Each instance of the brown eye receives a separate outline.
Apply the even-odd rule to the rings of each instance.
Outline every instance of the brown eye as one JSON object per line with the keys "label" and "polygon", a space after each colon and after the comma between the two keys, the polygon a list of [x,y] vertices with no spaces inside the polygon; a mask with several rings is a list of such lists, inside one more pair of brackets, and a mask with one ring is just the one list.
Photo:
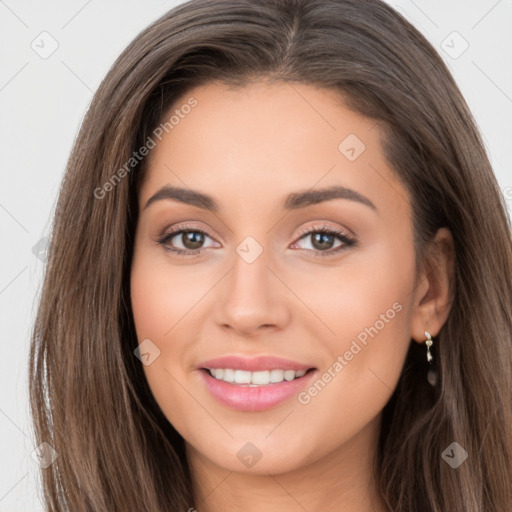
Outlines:
{"label": "brown eye", "polygon": [[[307,250],[311,250],[317,254],[323,256],[333,255],[351,246],[355,245],[355,240],[340,230],[329,226],[318,227],[302,233],[299,239],[294,245],[298,245],[299,241],[306,240],[311,240],[310,247],[301,247]],[[336,245],[336,241],[340,242]]]}
{"label": "brown eye", "polygon": [[[184,254],[191,255],[198,254],[208,247],[203,247],[204,242],[207,238],[212,239],[203,230],[196,228],[190,228],[178,227],[158,240],[159,244],[163,245],[166,250],[179,254]],[[210,247],[215,246],[216,242],[213,243]]]}
{"label": "brown eye", "polygon": [[313,247],[319,250],[324,250],[332,248],[335,241],[335,237],[331,234],[325,233],[314,233],[311,238]]}
{"label": "brown eye", "polygon": [[[185,248],[192,250],[199,249],[204,242],[204,235],[202,232],[194,231],[182,231],[181,234],[181,241]],[[172,238],[179,236],[179,233]]]}

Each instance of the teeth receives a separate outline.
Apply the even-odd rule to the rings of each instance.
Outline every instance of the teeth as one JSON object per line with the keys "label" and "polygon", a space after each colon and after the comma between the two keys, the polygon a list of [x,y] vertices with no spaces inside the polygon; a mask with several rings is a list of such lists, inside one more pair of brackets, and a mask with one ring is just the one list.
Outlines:
{"label": "teeth", "polygon": [[256,386],[267,385],[273,383],[281,383],[283,380],[290,381],[303,376],[307,372],[304,370],[298,371],[277,369],[252,372],[243,370],[223,369],[209,369],[211,376],[218,380],[222,380],[230,383],[250,385],[251,387]]}
{"label": "teeth", "polygon": [[273,384],[274,383],[282,382],[284,378],[284,370],[276,369],[270,371],[270,380]]}

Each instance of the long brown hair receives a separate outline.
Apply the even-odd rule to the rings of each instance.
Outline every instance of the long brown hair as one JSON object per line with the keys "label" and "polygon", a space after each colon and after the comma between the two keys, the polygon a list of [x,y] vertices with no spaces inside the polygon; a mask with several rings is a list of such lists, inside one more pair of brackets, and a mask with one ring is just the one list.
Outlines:
{"label": "long brown hair", "polygon": [[[348,108],[381,122],[384,154],[409,192],[413,209],[416,255],[420,262],[437,228],[447,226],[453,234],[456,254],[454,298],[451,311],[432,349],[440,377],[435,389],[427,383],[423,348],[412,342],[398,386],[384,410],[375,474],[388,507],[395,512],[504,512],[512,509],[512,248],[510,223],[502,196],[472,116],[446,65],[425,38],[397,12],[379,0],[192,0],[171,10],[139,34],[115,62],[98,89],[83,122],[71,154],[58,199],[41,298],[32,337],[29,374],[30,398],[37,443],[48,442],[59,455],[49,467],[41,470],[45,505],[50,511],[183,511],[195,505],[183,440],[161,412],[149,389],[139,359],[133,355],[138,344],[131,311],[129,278],[137,216],[137,188],[148,159],[125,165],[175,103],[195,86],[214,80],[236,86],[263,79],[301,82],[338,91]],[[455,441],[468,453],[468,460],[453,469],[441,455]]]}

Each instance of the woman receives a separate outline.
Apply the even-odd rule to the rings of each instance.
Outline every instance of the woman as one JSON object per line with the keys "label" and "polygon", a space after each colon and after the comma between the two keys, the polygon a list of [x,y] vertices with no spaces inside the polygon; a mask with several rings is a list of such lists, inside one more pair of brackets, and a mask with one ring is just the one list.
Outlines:
{"label": "woman", "polygon": [[73,149],[57,206],[46,277],[32,340],[30,367],[31,403],[37,441],[50,443],[59,456],[42,472],[47,510],[195,510],[206,512],[217,510],[492,511],[512,510],[512,270],[510,225],[502,197],[473,118],[446,66],[423,36],[389,6],[377,0],[191,1],[174,8],[142,32],[119,57],[94,96]]}

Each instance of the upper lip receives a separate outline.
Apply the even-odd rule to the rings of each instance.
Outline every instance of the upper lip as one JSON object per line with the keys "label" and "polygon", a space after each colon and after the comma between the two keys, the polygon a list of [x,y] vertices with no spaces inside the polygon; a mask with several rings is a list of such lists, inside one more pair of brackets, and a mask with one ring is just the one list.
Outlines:
{"label": "upper lip", "polygon": [[301,371],[313,368],[313,366],[296,362],[291,360],[270,356],[261,356],[250,358],[233,355],[229,355],[204,361],[198,364],[196,368],[203,369],[214,369],[225,368],[239,370],[252,371],[250,372],[277,369]]}

